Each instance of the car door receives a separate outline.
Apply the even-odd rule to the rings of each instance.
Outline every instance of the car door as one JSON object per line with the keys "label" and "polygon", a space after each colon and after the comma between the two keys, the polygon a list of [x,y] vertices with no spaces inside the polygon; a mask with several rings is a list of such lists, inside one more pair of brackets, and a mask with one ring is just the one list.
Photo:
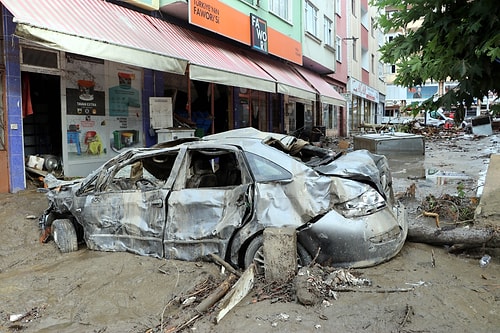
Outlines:
{"label": "car door", "polygon": [[[237,150],[212,148],[204,149],[188,149],[183,159],[174,185],[168,198],[167,219],[164,240],[164,250],[166,258],[188,260],[193,260],[213,253],[224,257],[229,241],[235,230],[243,225],[251,206],[251,197],[248,192],[250,188],[251,179]],[[222,172],[225,167],[232,170]],[[228,158],[231,162],[225,162]]]}
{"label": "car door", "polygon": [[169,191],[166,185],[178,152],[169,152],[162,155],[144,156],[137,157],[108,169],[103,185],[98,186],[99,190],[87,196],[83,217],[86,222],[84,226],[87,245],[90,249],[109,251],[127,251],[143,255],[163,257],[163,249],[162,242],[166,218],[166,209],[165,200]]}

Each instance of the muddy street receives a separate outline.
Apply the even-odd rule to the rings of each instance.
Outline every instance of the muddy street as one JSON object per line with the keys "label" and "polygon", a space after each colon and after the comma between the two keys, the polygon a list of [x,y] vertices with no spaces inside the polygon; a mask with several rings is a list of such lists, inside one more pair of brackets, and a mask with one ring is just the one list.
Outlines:
{"label": "muddy street", "polygon": [[[81,246],[78,252],[61,254],[53,242],[40,244],[37,218],[47,206],[45,195],[32,186],[24,192],[0,195],[0,332],[163,332],[182,310],[176,300],[185,298],[200,286],[210,282],[215,287],[228,276],[215,263],[162,260],[125,253],[110,253],[91,251]],[[315,305],[305,306],[277,291],[269,297],[263,297],[262,285],[258,285],[216,325],[210,313],[204,315],[185,331],[202,332],[443,332],[457,331],[472,332],[497,332],[500,325],[500,251],[496,249],[481,249],[451,254],[446,247],[406,242],[402,250],[393,260],[374,267],[352,270],[358,275],[371,281],[371,285],[328,295],[319,295]],[[389,156],[396,195],[403,193],[414,183],[415,198],[407,201],[411,221],[432,224],[434,220],[421,215],[419,208],[422,199],[427,195],[456,194],[461,191],[472,197],[480,194],[490,155],[499,152],[500,136],[496,134],[490,137],[476,138],[461,135],[426,140],[426,156]],[[485,267],[480,267],[479,260],[487,251],[492,261]]]}

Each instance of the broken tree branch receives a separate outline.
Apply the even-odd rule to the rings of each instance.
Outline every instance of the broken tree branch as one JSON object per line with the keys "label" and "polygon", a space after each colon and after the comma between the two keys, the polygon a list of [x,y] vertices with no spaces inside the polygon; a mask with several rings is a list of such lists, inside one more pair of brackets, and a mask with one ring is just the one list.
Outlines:
{"label": "broken tree branch", "polygon": [[195,310],[200,313],[206,312],[209,308],[222,298],[232,286],[237,277],[236,275],[230,274],[228,278],[221,283],[212,293],[199,304],[196,306]]}
{"label": "broken tree branch", "polygon": [[440,226],[439,221],[439,214],[437,213],[430,212],[424,211],[423,214],[424,216],[431,217],[435,217],[436,225],[439,229]]}
{"label": "broken tree branch", "polygon": [[482,246],[495,248],[500,247],[500,240],[498,236],[499,232],[492,227],[476,227],[464,228],[460,227],[449,229],[438,229],[426,225],[415,223],[410,226],[408,232],[408,241],[424,243],[435,245],[445,245],[464,244],[461,246],[476,247],[480,247]]}
{"label": "broken tree branch", "polygon": [[164,331],[170,333],[179,332],[190,325],[198,319],[226,294],[231,288],[234,282],[237,278],[237,276],[233,274],[230,274],[214,291],[193,309],[185,310],[177,320],[171,325]]}
{"label": "broken tree branch", "polygon": [[215,262],[219,264],[225,268],[231,273],[239,277],[241,276],[241,273],[236,270],[228,263],[216,254],[209,254],[208,256]]}

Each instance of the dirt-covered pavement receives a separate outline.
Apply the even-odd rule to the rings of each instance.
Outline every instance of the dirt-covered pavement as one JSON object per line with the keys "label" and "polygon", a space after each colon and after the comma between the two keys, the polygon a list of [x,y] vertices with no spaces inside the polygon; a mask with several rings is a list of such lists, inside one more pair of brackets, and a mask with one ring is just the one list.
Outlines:
{"label": "dirt-covered pavement", "polygon": [[[127,253],[108,253],[89,251],[82,246],[78,252],[61,254],[52,242],[39,244],[38,217],[46,207],[45,195],[33,188],[14,194],[0,194],[0,332],[159,332],[168,327],[181,312],[178,300],[217,285],[226,278],[216,264],[205,262],[185,262],[142,257]],[[500,250],[484,249],[452,254],[446,248],[407,242],[398,256],[386,263],[371,268],[352,270],[356,275],[371,280],[371,285],[319,297],[316,305],[304,306],[293,300],[294,291],[289,289],[291,285],[277,286],[259,285],[218,324],[213,324],[213,314],[205,314],[185,331],[202,332],[475,332],[498,332],[500,325]],[[435,223],[433,218],[423,217],[418,207],[425,195],[457,194],[457,190],[471,197],[476,194],[491,153],[498,153],[500,139],[498,135],[476,139],[462,135],[427,140],[425,157],[391,157],[390,161],[393,173],[395,192],[402,193],[415,183],[415,199],[409,202],[410,220],[431,225]],[[462,174],[462,179],[451,178],[427,179],[422,178],[429,169]],[[485,252],[492,257],[490,264],[484,268],[479,267],[479,260]],[[22,318],[12,322],[16,315]]]}

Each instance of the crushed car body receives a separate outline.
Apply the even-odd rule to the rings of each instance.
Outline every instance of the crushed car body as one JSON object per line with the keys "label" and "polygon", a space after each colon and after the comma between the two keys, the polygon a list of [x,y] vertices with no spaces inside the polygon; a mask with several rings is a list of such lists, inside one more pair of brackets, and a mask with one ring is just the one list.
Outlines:
{"label": "crushed car body", "polygon": [[318,264],[342,267],[368,267],[388,260],[399,252],[405,241],[408,228],[405,208],[394,201],[391,174],[385,157],[362,150],[344,154],[338,154],[329,149],[317,147],[294,137],[281,134],[262,132],[252,128],[245,128],[193,139],[162,143],[150,148],[131,149],[111,159],[84,179],[73,181],[60,181],[49,175],[46,179],[49,206],[40,218],[40,228],[51,230],[54,240],[63,253],[78,249],[77,242],[84,242],[89,249],[104,251],[128,251],[138,254],[170,259],[191,260],[203,259],[210,254],[218,254],[235,267],[244,268],[262,255],[262,232],[267,227],[294,227],[297,231],[297,252],[301,264],[307,264],[314,258]]}

